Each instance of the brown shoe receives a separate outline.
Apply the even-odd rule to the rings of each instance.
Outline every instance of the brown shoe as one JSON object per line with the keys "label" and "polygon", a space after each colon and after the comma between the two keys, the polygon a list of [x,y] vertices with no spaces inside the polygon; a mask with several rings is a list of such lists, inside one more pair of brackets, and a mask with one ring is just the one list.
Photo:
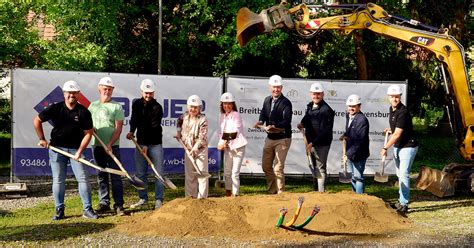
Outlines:
{"label": "brown shoe", "polygon": [[226,197],[228,197],[232,196],[232,191],[230,190],[226,190]]}

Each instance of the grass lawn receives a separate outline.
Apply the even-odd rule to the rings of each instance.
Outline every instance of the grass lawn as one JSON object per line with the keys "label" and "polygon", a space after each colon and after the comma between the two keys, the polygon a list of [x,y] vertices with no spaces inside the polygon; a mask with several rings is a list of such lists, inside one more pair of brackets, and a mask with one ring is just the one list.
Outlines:
{"label": "grass lawn", "polygon": [[[47,244],[60,245],[64,240],[73,239],[83,235],[98,235],[116,226],[123,218],[112,215],[102,217],[97,220],[88,220],[82,217],[82,205],[79,196],[71,196],[66,198],[66,213],[67,219],[59,222],[53,222],[51,218],[54,212],[53,202],[43,203],[31,208],[17,210],[12,212],[0,211],[0,243],[8,246],[14,245],[16,240],[21,240],[30,245]],[[423,231],[428,235],[436,235],[440,233],[447,233],[456,237],[469,237],[474,238],[473,228],[474,222],[474,203],[471,195],[463,195],[443,200],[438,199],[429,193],[412,189],[412,201],[409,218],[423,226]],[[392,182],[385,184],[374,183],[369,177],[365,193],[377,196],[388,202],[394,202],[398,196],[398,190]],[[242,195],[265,194],[265,179],[243,176],[241,189]],[[308,192],[312,190],[310,178],[293,177],[287,179],[287,191],[296,193],[301,192]],[[178,190],[167,190],[165,194],[165,203],[179,197],[184,197],[184,179],[173,179],[174,183],[178,186]],[[327,184],[328,192],[338,192],[344,190],[350,190],[350,184],[341,184],[334,179]],[[136,192],[131,186],[127,185],[125,195],[126,206],[138,200]],[[210,179],[210,197],[220,197],[224,196],[224,190],[213,187],[214,180]],[[94,191],[93,199],[94,205],[98,202],[96,190]],[[149,186],[149,192],[153,195],[153,185]]]}

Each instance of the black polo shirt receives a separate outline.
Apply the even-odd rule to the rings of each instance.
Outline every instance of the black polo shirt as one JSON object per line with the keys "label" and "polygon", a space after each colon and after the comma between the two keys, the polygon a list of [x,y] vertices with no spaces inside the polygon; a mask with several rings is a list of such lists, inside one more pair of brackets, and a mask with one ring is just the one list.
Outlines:
{"label": "black polo shirt", "polygon": [[130,123],[130,132],[134,133],[137,129],[137,142],[142,145],[158,145],[162,144],[162,135],[163,131],[162,128],[161,123],[163,116],[163,109],[161,105],[154,98],[148,102],[146,102],[143,97],[135,101],[132,105],[132,113]]}
{"label": "black polo shirt", "polygon": [[414,133],[411,115],[405,105],[400,102],[397,106],[395,112],[390,105],[389,112],[389,119],[390,127],[393,134],[396,128],[400,128],[404,130],[403,131],[401,136],[394,145],[395,147],[399,148],[410,147],[414,147],[419,146],[416,139]]}
{"label": "black polo shirt", "polygon": [[53,129],[51,133],[51,137],[50,144],[55,146],[78,149],[84,136],[84,131],[92,129],[93,125],[91,114],[88,109],[81,104],[77,103],[73,109],[69,110],[64,101],[62,101],[49,106],[41,112],[38,116],[43,122],[50,121],[53,123]]}

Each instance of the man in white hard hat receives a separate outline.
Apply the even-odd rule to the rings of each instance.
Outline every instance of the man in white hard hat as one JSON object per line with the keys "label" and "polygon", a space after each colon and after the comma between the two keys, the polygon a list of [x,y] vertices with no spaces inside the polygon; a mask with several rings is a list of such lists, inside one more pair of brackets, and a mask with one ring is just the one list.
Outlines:
{"label": "man in white hard hat", "polygon": [[[155,166],[158,173],[163,174],[163,157],[162,136],[163,130],[161,124],[163,116],[163,109],[160,103],[155,100],[154,96],[156,89],[155,83],[150,79],[143,79],[140,86],[142,98],[133,102],[132,107],[132,112],[130,122],[130,132],[126,135],[127,139],[133,139],[135,131],[137,132],[137,143],[141,146],[143,153],[149,157]],[[137,177],[141,179],[148,186],[148,164],[143,154],[136,148],[134,155]],[[155,209],[158,209],[162,206],[164,198],[164,185],[155,179]],[[147,189],[142,190],[138,190],[139,200],[137,203],[131,205],[130,208],[146,207],[148,204],[148,198]]]}
{"label": "man in white hard hat", "polygon": [[[91,192],[91,186],[89,180],[89,174],[84,165],[77,160],[82,157],[83,152],[87,147],[92,137],[93,127],[91,113],[82,105],[78,101],[78,96],[80,93],[79,85],[74,81],[66,81],[63,86],[63,91],[64,101],[53,104],[42,110],[40,114],[34,118],[33,123],[37,134],[39,138],[39,145],[46,148],[50,145],[74,155],[74,160],[53,150],[49,150],[49,158],[53,180],[52,189],[55,202],[55,214],[52,220],[62,220],[65,216],[65,206],[64,202],[67,165],[69,162],[78,183],[79,194],[83,205],[83,217],[96,220],[98,216],[94,211],[92,207]],[[53,125],[50,143],[47,142],[44,133],[42,123],[47,121],[51,121]]]}
{"label": "man in white hard hat", "polygon": [[271,95],[264,99],[263,106],[259,117],[259,121],[253,126],[256,128],[266,124],[266,130],[276,130],[274,131],[269,131],[264,145],[262,159],[262,169],[265,174],[268,188],[267,192],[270,194],[278,194],[283,192],[285,188],[285,182],[284,169],[286,157],[291,144],[291,139],[292,133],[291,129],[292,113],[292,102],[282,94],[282,87],[283,89],[282,78],[278,75],[274,75],[270,77],[268,82]]}
{"label": "man in white hard hat", "polygon": [[347,145],[346,148],[346,157],[349,168],[352,173],[352,191],[362,195],[365,190],[364,173],[366,161],[370,154],[369,149],[369,122],[365,115],[361,111],[361,99],[357,94],[352,94],[347,99],[346,104],[347,108],[345,132],[340,139],[345,139]]}
{"label": "man in white hard hat", "polygon": [[385,147],[381,150],[380,155],[385,157],[387,154],[387,150],[392,146],[394,147],[393,151],[394,159],[397,170],[397,175],[399,179],[399,197],[398,201],[394,206],[399,214],[406,216],[408,211],[408,207],[410,192],[410,171],[418,149],[418,143],[415,136],[411,116],[406,106],[401,103],[402,88],[398,85],[392,85],[388,88],[387,93],[390,101],[389,116],[389,120],[390,128],[385,128],[384,132],[391,132],[392,134]]}
{"label": "man in white hard hat", "polygon": [[314,177],[314,182],[313,186],[315,191],[324,192],[325,190],[325,185],[327,162],[328,155],[333,137],[333,128],[335,112],[324,100],[324,87],[319,83],[313,83],[310,87],[310,94],[312,101],[308,103],[304,116],[298,126],[299,129],[304,128],[304,133],[307,139],[308,144],[306,148],[311,151],[311,155],[315,169],[319,171],[320,178]]}
{"label": "man in white hard hat", "polygon": [[[98,165],[104,168],[111,168],[120,170],[118,166],[108,154],[110,150],[120,160],[119,138],[122,131],[124,116],[124,112],[122,106],[117,102],[112,100],[112,96],[115,85],[110,77],[102,77],[98,84],[98,89],[100,96],[99,100],[92,102],[89,107],[92,117],[95,131],[98,136],[106,145],[106,147],[102,147],[99,141],[93,138],[93,148],[94,158]],[[99,213],[104,213],[110,210],[109,175],[112,187],[112,193],[114,201],[114,212],[118,215],[124,215],[123,185],[121,175],[110,174],[106,172],[98,172],[99,196],[99,204],[96,211]]]}
{"label": "man in white hard hat", "polygon": [[187,101],[187,111],[177,119],[177,134],[175,137],[184,145],[186,150],[189,151],[189,155],[185,151],[185,196],[199,199],[208,198],[208,177],[198,177],[191,160],[192,159],[201,172],[208,173],[208,121],[204,114],[201,113],[203,103],[200,97],[196,95],[191,95]]}

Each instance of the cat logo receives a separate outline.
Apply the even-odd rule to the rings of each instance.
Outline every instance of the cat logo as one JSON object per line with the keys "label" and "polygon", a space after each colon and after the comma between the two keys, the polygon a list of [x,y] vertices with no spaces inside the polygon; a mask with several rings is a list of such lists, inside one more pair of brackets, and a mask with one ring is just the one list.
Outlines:
{"label": "cat logo", "polygon": [[433,38],[419,36],[415,36],[411,38],[410,41],[414,42],[419,45],[428,46],[429,46],[434,43],[435,39]]}

